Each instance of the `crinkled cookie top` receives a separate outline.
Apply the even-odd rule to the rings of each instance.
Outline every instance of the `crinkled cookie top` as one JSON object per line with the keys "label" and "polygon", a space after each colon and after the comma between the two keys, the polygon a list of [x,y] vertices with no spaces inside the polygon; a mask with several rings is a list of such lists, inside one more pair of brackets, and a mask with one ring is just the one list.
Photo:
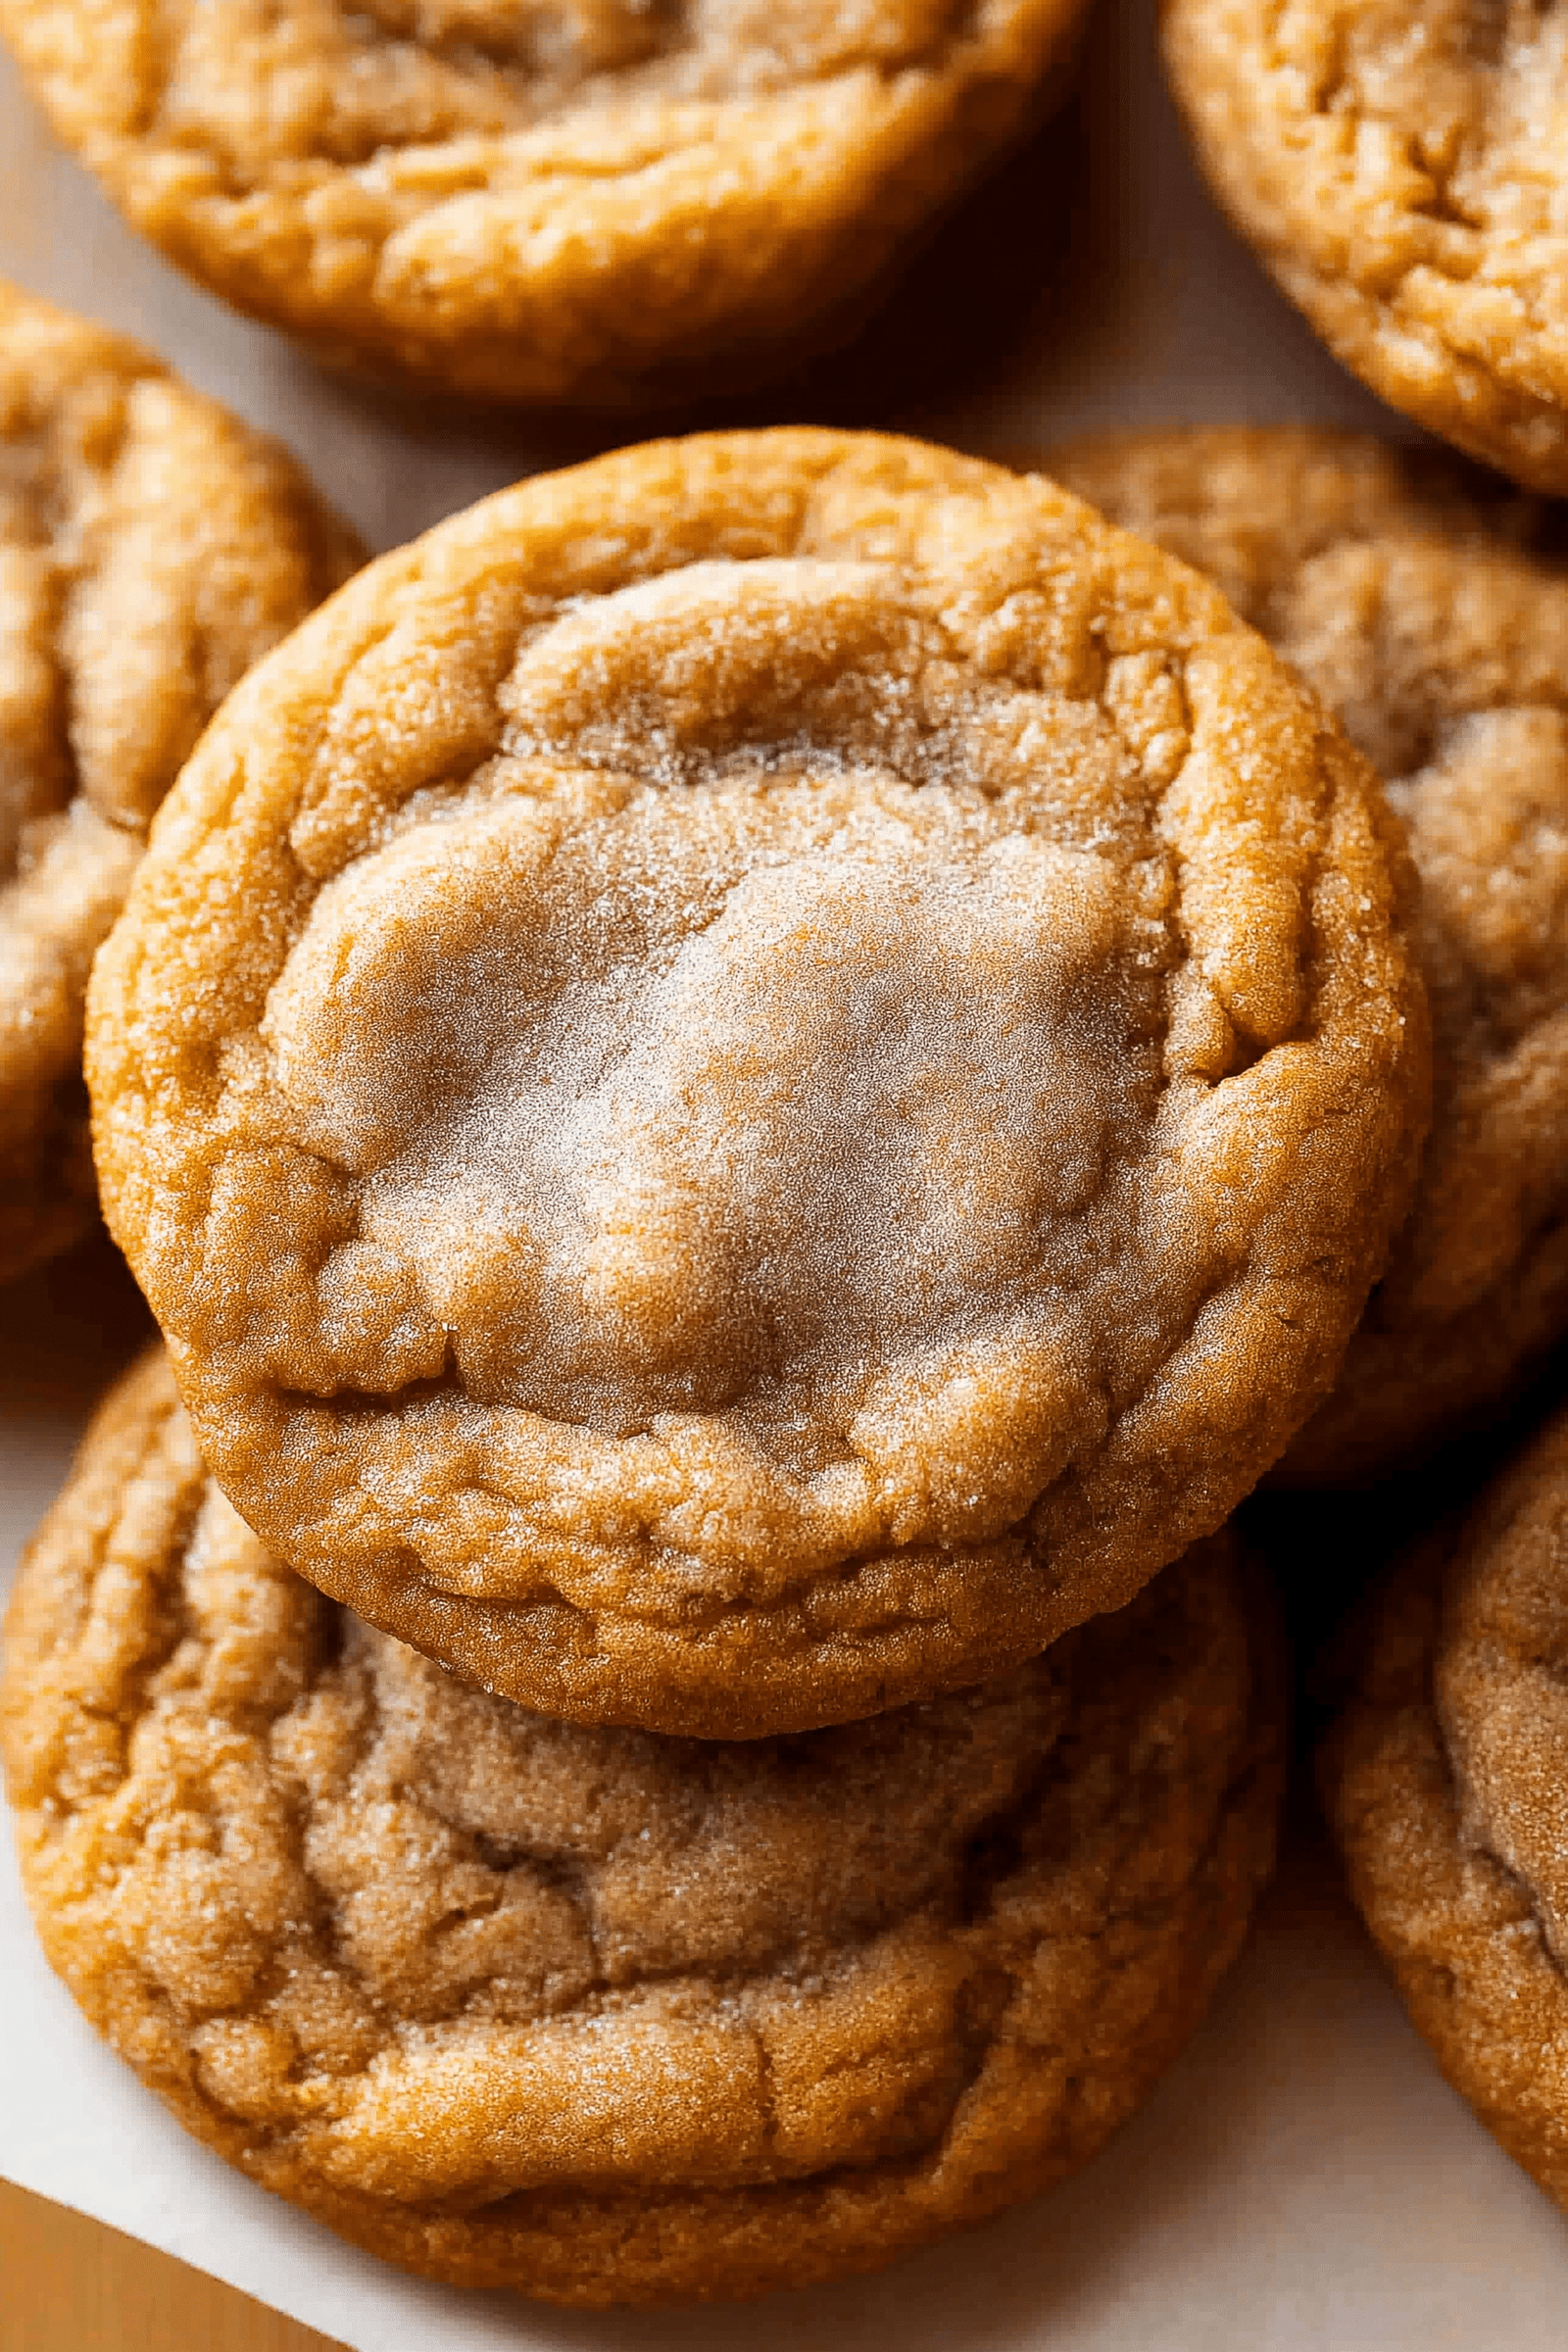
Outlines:
{"label": "crinkled cookie top", "polygon": [[1568,1962],[1568,1855],[1562,1837],[1563,1790],[1568,1780],[1568,1416],[1559,1413],[1489,1492],[1447,1566],[1434,1682],[1435,1700],[1460,1794],[1464,1837],[1495,1857],[1529,1890],[1547,1946],[1559,1970]]}
{"label": "crinkled cookie top", "polygon": [[1227,1515],[1325,1388],[1406,1194],[1425,1086],[1423,1004],[1396,918],[1401,881],[1370,771],[1210,588],[1057,491],[906,442],[785,432],[655,445],[505,493],[383,563],[254,678],[193,760],[97,981],[92,1073],[111,1216],[161,1320],[213,1470],[250,1520],[306,1575],[489,1686],[564,1714],[741,1736],[859,1714],[1014,1661],[1140,1581]]}
{"label": "crinkled cookie top", "polygon": [[731,2293],[864,2266],[1029,2191],[1090,2154],[1173,2053],[1237,1943],[1271,1850],[1277,1767],[1271,1683],[1227,1543],[1205,1544],[1136,1604],[1001,1682],[828,1733],[732,1745],[562,1725],[477,1691],[329,1603],[272,1559],[206,1478],[163,1358],[136,1369],[111,1397],[23,1572],[8,1630],[4,1751],[29,1896],[49,1955],[88,2013],[196,2131],[269,2185],[413,2267],[586,2302]]}
{"label": "crinkled cookie top", "polygon": [[96,1212],[79,1072],[83,993],[91,958],[122,904],[149,820],[215,707],[247,668],[355,565],[359,552],[281,451],[172,376],[148,351],[36,299],[0,284],[0,1281],[78,1236]]}
{"label": "crinkled cookie top", "polygon": [[1282,284],[1342,360],[1385,398],[1468,451],[1540,490],[1568,490],[1568,303],[1563,265],[1568,194],[1568,12],[1550,0],[1167,0],[1162,20],[1166,59],[1209,180]]}
{"label": "crinkled cookie top", "polygon": [[1050,454],[1052,469],[1108,514],[1204,569],[1322,696],[1388,778],[1424,889],[1419,938],[1434,1020],[1435,1113],[1413,1208],[1350,1349],[1337,1391],[1286,1456],[1288,1474],[1329,1480],[1375,1472],[1498,1397],[1568,1326],[1568,569],[1536,547],[1546,518],[1461,470],[1353,436],[1279,429],[1134,436]]}
{"label": "crinkled cookie top", "polygon": [[1417,2024],[1450,2079],[1508,2151],[1560,2205],[1568,2206],[1568,1843],[1563,1836],[1568,1751],[1568,1415],[1558,1412],[1490,1487],[1466,1524],[1442,1530],[1395,1577],[1373,1627],[1359,1687],[1327,1753],[1325,1784],[1355,1894]]}
{"label": "crinkled cookie top", "polygon": [[333,350],[484,395],[553,400],[645,397],[672,368],[690,391],[711,392],[713,370],[797,355],[801,328],[853,297],[904,240],[1024,118],[1043,75],[1066,48],[1083,0],[0,0],[0,24],[62,137],[97,172],[139,229],[221,295]]}

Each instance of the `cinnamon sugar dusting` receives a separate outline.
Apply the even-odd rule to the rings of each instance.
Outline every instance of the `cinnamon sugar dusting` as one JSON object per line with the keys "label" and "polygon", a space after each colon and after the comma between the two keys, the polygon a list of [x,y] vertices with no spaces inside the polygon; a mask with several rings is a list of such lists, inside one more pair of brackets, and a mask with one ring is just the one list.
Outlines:
{"label": "cinnamon sugar dusting", "polygon": [[469,1395],[625,1435],[661,1412],[735,1410],[804,1463],[825,1456],[890,1360],[928,1363],[1005,1325],[1008,1353],[1050,1329],[1039,1300],[1072,1266],[1072,1227],[1099,1198],[1108,1157],[1158,1086],[1157,1049],[1107,980],[1119,948],[1114,871],[1094,855],[1002,830],[983,802],[862,772],[824,780],[735,776],[681,799],[627,783],[616,806],[561,840],[548,788],[446,824],[416,827],[324,893],[270,997],[263,1030],[304,1140],[364,1179],[362,1233],[410,1267]]}

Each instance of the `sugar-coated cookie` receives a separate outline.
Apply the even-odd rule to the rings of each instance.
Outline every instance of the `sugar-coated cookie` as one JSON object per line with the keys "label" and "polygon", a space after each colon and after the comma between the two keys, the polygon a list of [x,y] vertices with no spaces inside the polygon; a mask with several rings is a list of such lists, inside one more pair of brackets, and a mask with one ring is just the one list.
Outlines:
{"label": "sugar-coated cookie", "polygon": [[1568,187],[1568,22],[1559,8],[1522,0],[1162,0],[1164,46],[1170,75],[1212,187],[1279,282],[1342,361],[1390,403],[1457,445],[1538,490],[1568,492],[1568,285],[1561,259]]}
{"label": "sugar-coated cookie", "polygon": [[864,1715],[1014,1665],[1222,1524],[1326,1390],[1409,1195],[1429,1083],[1424,996],[1402,926],[1407,875],[1376,779],[1335,725],[1204,581],[1054,488],[907,441],[791,430],[650,445],[502,493],[375,564],[255,674],[189,763],[95,978],[90,1070],[111,1224],[159,1316],[208,1462],[239,1510],[299,1573],[471,1679],[549,1713],[707,1737],[753,1736]]}
{"label": "sugar-coated cookie", "polygon": [[1082,0],[0,0],[0,25],[59,135],[94,171],[134,226],[213,291],[336,358],[474,395],[530,401],[610,403],[696,395],[769,372],[847,319],[891,260],[1042,106],[1072,43]]}
{"label": "sugar-coated cookie", "polygon": [[182,383],[142,347],[0,282],[0,1283],[81,1237],[97,1216],[79,1058],[87,967],[122,902],[153,813],[215,707],[245,670],[355,566],[361,552],[280,449]]}
{"label": "sugar-coated cookie", "polygon": [[1559,2204],[1568,2207],[1568,1414],[1559,1413],[1493,1485],[1464,1528],[1433,1539],[1393,1580],[1369,1642],[1360,1688],[1325,1754],[1325,1786],[1355,1897],[1415,2022],[1448,2078],[1501,2143]]}

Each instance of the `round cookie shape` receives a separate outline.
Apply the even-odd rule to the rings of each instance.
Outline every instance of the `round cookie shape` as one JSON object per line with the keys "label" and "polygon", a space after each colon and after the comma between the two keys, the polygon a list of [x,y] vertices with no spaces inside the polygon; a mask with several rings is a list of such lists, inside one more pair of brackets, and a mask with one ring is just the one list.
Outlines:
{"label": "round cookie shape", "polygon": [[98,1215],[80,1068],[84,994],[91,959],[121,906],[151,817],[213,710],[247,668],[354,568],[362,554],[282,451],[175,378],[143,348],[0,282],[0,1283],[82,1237]]}
{"label": "round cookie shape", "polygon": [[610,405],[686,398],[756,380],[852,320],[887,266],[1039,111],[1065,67],[1085,0],[0,0],[0,27],[60,137],[97,175],[133,225],[212,291],[336,360],[484,399]]}
{"label": "round cookie shape", "polygon": [[1425,1002],[1399,924],[1405,876],[1371,770],[1207,585],[1047,484],[879,436],[785,432],[651,445],[503,493],[380,563],[255,673],[190,762],[95,978],[91,1079],[108,1213],[164,1328],[205,1456],[237,1508],[293,1568],[470,1679],[553,1714],[715,1738],[809,1728],[949,1689],[1025,1658],[1222,1523],[1327,1387],[1406,1197],[1425,1114]]}
{"label": "round cookie shape", "polygon": [[1325,1751],[1323,1782],[1353,1892],[1415,2023],[1448,2078],[1506,2150],[1558,2204],[1568,2208],[1568,1877],[1563,1830],[1568,1769],[1568,1414],[1558,1413],[1489,1490],[1466,1526],[1429,1542],[1391,1582],[1372,1631],[1359,1688]]}
{"label": "round cookie shape", "polygon": [[1237,1947],[1271,1861],[1281,1761],[1272,1634],[1225,1535],[1198,1547],[1122,1613],[1095,1621],[1011,1677],[860,1724],[775,1740],[709,1744],[549,1721],[474,1690],[328,1601],[270,1557],[205,1475],[164,1359],[152,1356],[112,1395],[24,1569],[9,1618],[3,1702],[6,1770],[27,1895],[47,1954],[90,2018],[190,2130],[254,2178],[385,2258],[447,2280],[601,2305],[736,2296],[869,2268],[1046,2186],[1084,2161],[1135,2107],[1186,2037]]}
{"label": "round cookie shape", "polygon": [[1568,566],[1537,546],[1547,524],[1531,500],[1505,498],[1460,466],[1356,436],[1282,427],[1115,437],[1047,455],[1051,471],[1115,518],[1205,570],[1333,709],[1387,779],[1424,887],[1418,935],[1434,1029],[1434,1117],[1412,1208],[1348,1354],[1335,1392],[1296,1440],[1276,1475],[1313,1485],[1375,1477],[1505,1396],[1568,1327]]}
{"label": "round cookie shape", "polygon": [[1396,407],[1472,455],[1543,492],[1568,491],[1568,302],[1561,258],[1568,208],[1568,174],[1556,164],[1568,126],[1568,32],[1559,11],[1519,0],[1162,0],[1163,48],[1169,74],[1209,183],[1234,221],[1341,362]]}

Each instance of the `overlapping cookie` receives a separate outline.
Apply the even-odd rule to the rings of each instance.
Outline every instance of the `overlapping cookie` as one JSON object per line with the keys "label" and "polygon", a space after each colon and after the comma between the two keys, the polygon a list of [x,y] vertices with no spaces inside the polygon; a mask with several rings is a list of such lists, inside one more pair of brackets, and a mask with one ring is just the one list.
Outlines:
{"label": "overlapping cookie", "polygon": [[1326,1390],[1406,1200],[1426,1112],[1425,1001],[1400,924],[1406,874],[1372,771],[1212,588],[1053,487],[908,442],[804,431],[659,444],[520,485],[381,561],[252,675],[189,763],[96,975],[89,1064],[110,1220],[162,1323],[204,1453],[241,1513],[300,1573],[471,1679],[555,1715],[713,1737],[809,1728],[958,1686],[1026,1658],[1221,1524]]}
{"label": "overlapping cookie", "polygon": [[1084,0],[992,0],[976,11],[939,0],[0,0],[0,25],[60,135],[99,176],[133,224],[210,289],[329,354],[471,394],[536,401],[609,402],[700,394],[777,367],[851,314],[891,259],[1037,111],[1071,43]]}
{"label": "overlapping cookie", "polygon": [[1558,2203],[1568,2207],[1568,1840],[1564,1837],[1568,1741],[1568,1415],[1559,1413],[1497,1480],[1458,1534],[1432,1539],[1393,1581],[1371,1638],[1360,1688],[1325,1757],[1325,1786],[1354,1893],[1418,2028],[1448,2077],[1506,2149]]}
{"label": "overlapping cookie", "polygon": [[1561,10],[1519,0],[1163,0],[1165,57],[1207,176],[1236,222],[1339,359],[1397,409],[1537,490],[1568,491],[1568,296],[1560,254],[1568,171],[1568,35]]}
{"label": "overlapping cookie", "polygon": [[97,1216],[79,1060],[87,967],[121,906],[153,813],[215,707],[249,666],[353,568],[361,553],[279,449],[178,381],[145,349],[0,284],[0,1282],[79,1238]]}
{"label": "overlapping cookie", "polygon": [[1349,1350],[1336,1392],[1290,1448],[1283,1475],[1327,1482],[1378,1473],[1499,1401],[1568,1329],[1568,569],[1537,548],[1542,516],[1458,467],[1350,435],[1284,429],[1138,435],[1047,454],[1052,471],[1117,519],[1203,568],[1328,702],[1389,780],[1424,886],[1420,942],[1434,1020],[1435,1114],[1413,1208]]}
{"label": "overlapping cookie", "polygon": [[390,2260],[438,2278],[586,2304],[735,2296],[867,2268],[1049,2184],[1094,2153],[1181,2045],[1237,1946],[1272,1855],[1280,1756],[1271,1632],[1224,1536],[1202,1544],[1136,1600],[1004,1680],[845,1729],[730,1746],[559,1725],[473,1690],[326,1600],[273,1560],[206,1478],[162,1356],[132,1371],[106,1404],[24,1569],[8,1623],[4,1751],[27,1895],[48,1956],[95,2024],[189,2128],[252,2177]]}

